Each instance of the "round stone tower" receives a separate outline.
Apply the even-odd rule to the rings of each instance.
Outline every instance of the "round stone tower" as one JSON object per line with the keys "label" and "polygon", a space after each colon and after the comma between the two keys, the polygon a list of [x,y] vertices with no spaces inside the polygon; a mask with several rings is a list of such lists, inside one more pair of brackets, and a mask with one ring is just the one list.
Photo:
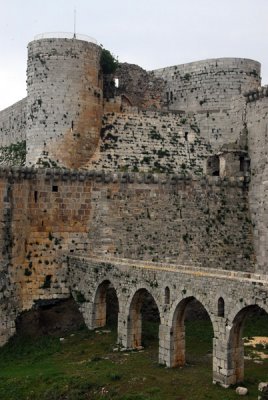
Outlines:
{"label": "round stone tower", "polygon": [[259,62],[253,60],[240,58],[219,58],[199,61],[160,69],[153,71],[155,76],[163,78],[166,83],[165,101],[168,103],[170,110],[178,110],[198,112],[199,111],[210,110],[229,109],[232,100],[247,91],[255,89],[261,84],[260,71],[261,66]]}
{"label": "round stone tower", "polygon": [[46,34],[35,38],[28,46],[27,89],[28,94],[27,107],[27,165],[54,166],[63,166],[69,168],[80,168],[91,158],[98,144],[103,107],[102,94],[102,86],[100,70],[100,63],[101,47],[88,37],[63,38],[56,34],[50,35]]}

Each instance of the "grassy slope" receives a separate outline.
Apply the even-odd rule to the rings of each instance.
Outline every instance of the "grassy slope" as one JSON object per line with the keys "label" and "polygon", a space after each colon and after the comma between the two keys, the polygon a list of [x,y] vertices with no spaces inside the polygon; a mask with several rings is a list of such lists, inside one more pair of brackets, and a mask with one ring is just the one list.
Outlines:
{"label": "grassy slope", "polygon": [[[210,323],[202,321],[188,323],[186,330],[187,346],[187,365],[183,368],[169,369],[159,366],[157,362],[157,341],[156,336],[157,326],[147,325],[146,329],[147,333],[144,339],[146,346],[145,351],[126,353],[112,351],[116,340],[116,333],[88,332],[85,328],[68,337],[62,342],[57,338],[44,337],[36,340],[23,338],[14,338],[10,343],[0,350],[0,399],[7,400],[34,400],[38,399],[57,400],[109,399],[126,400],[201,400],[205,399],[230,400],[238,398],[233,389],[224,389],[211,383],[212,379],[212,359],[211,354],[212,346],[211,342],[212,334]],[[246,398],[257,400],[257,383],[268,379],[268,359],[262,365],[246,360],[246,372],[245,383],[251,393]],[[260,335],[268,335],[268,317],[255,319],[246,329],[245,336]],[[102,395],[102,387],[109,393]]]}

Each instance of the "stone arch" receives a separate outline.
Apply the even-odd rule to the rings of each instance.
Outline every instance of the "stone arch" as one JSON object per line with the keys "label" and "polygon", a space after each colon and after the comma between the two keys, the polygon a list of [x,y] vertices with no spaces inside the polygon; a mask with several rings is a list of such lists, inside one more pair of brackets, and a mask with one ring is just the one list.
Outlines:
{"label": "stone arch", "polygon": [[142,288],[137,289],[131,299],[130,303],[127,309],[128,310],[127,327],[127,348],[138,348],[142,346],[142,318],[141,311],[145,296],[151,296],[157,308],[159,315],[159,319],[161,320],[160,312],[160,308],[158,303],[154,295],[145,287],[140,287]]}
{"label": "stone arch", "polygon": [[213,333],[215,330],[213,324],[213,320],[206,306],[198,299],[194,296],[189,296],[182,299],[173,306],[171,311],[169,323],[170,329],[170,359],[169,366],[173,367],[178,366],[183,366],[185,363],[185,325],[184,323],[186,310],[188,305],[194,300],[198,302],[205,310],[209,317],[212,325]]}
{"label": "stone arch", "polygon": [[133,297],[135,296],[136,292],[142,289],[146,290],[152,297],[158,309],[160,318],[160,322],[163,323],[163,304],[163,299],[160,294],[159,291],[146,284],[142,283],[140,283],[131,290],[128,297],[128,301],[126,305],[124,308],[126,311],[128,317],[129,315],[129,311]]}
{"label": "stone arch", "polygon": [[118,306],[118,313],[120,308],[119,301],[117,291],[115,287],[109,279],[106,279],[104,280],[98,284],[97,289],[96,289],[93,301],[92,320],[92,326],[95,328],[99,328],[105,326],[107,322],[107,294],[109,289],[113,288],[115,293]]}
{"label": "stone arch", "polygon": [[186,302],[185,307],[193,300],[197,301],[204,309],[209,316],[213,326],[213,330],[215,330],[214,322],[215,322],[213,317],[215,313],[215,311],[206,300],[210,300],[203,296],[202,296],[187,290],[188,291],[184,294],[186,295],[178,296],[176,300],[176,301],[172,303],[172,305],[168,319],[168,327],[172,327],[175,312],[180,304],[184,304],[184,301],[188,301],[186,300],[189,299],[188,302]]}
{"label": "stone arch", "polygon": [[[232,322],[234,321],[236,317],[244,308],[248,307],[252,307],[254,306],[264,310],[268,315],[268,305],[267,301],[266,304],[264,301],[257,304],[256,303],[252,304],[252,299],[248,296],[244,298],[244,303],[240,303],[237,301],[236,305],[228,314],[228,320]],[[247,306],[242,305],[244,304],[247,304]]]}
{"label": "stone arch", "polygon": [[264,308],[258,305],[254,304],[243,307],[235,316],[233,320],[228,339],[227,350],[227,356],[228,354],[227,363],[227,370],[233,372],[229,374],[231,376],[229,384],[235,384],[243,381],[244,377],[244,353],[243,330],[246,319],[252,315],[256,313],[257,310],[263,310],[267,312]]}

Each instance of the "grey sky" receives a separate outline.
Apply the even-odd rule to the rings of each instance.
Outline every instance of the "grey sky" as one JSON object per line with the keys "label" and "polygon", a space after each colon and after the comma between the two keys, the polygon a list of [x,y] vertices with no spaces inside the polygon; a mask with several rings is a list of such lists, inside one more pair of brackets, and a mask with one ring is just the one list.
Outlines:
{"label": "grey sky", "polygon": [[39,0],[0,0],[1,9],[0,42],[1,57],[0,62],[0,110],[26,96],[26,74],[27,44],[36,34],[44,32],[73,32],[73,9],[77,9],[77,32],[91,36],[117,56],[119,60],[137,64],[148,70],[161,67],[216,57],[243,57],[257,60],[262,63],[263,84],[268,83],[268,53],[267,49],[268,31],[268,0],[147,0]]}

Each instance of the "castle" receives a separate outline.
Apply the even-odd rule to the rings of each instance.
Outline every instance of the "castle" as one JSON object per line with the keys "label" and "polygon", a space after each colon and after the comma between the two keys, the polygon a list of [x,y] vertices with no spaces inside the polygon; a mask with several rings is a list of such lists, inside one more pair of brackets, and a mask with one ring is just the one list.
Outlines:
{"label": "castle", "polygon": [[[165,68],[147,72],[135,65],[120,64],[113,76],[104,76],[100,67],[101,47],[92,39],[85,37],[70,38],[42,35],[28,45],[27,98],[0,112],[0,161],[1,264],[0,281],[0,344],[4,344],[15,332],[15,320],[22,311],[30,309],[42,300],[75,298],[90,330],[106,324],[106,294],[109,287],[114,287],[119,302],[118,325],[118,342],[125,348],[139,347],[141,343],[141,307],[147,293],[151,294],[157,305],[160,317],[159,338],[159,361],[168,366],[183,365],[185,360],[184,317],[187,306],[195,299],[208,311],[214,330],[213,349],[213,381],[228,386],[243,379],[244,367],[242,332],[244,318],[258,307],[268,312],[268,164],[267,160],[268,88],[261,86],[260,64],[254,60],[235,58],[213,59]],[[114,78],[118,78],[118,88],[112,84]]]}

